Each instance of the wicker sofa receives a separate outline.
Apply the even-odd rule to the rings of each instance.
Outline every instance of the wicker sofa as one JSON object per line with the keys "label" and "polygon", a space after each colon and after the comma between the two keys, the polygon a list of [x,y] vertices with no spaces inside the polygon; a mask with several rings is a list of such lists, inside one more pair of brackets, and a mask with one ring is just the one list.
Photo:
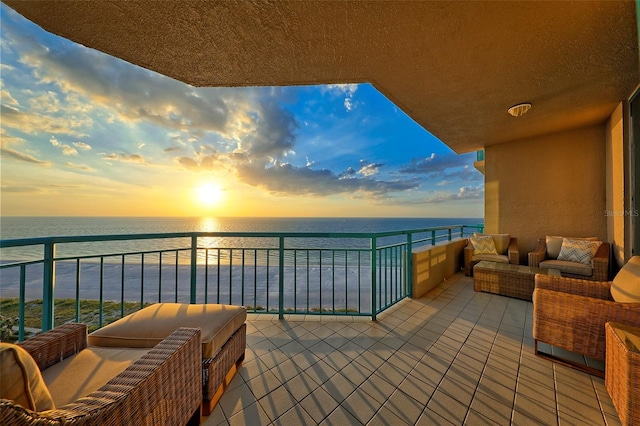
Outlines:
{"label": "wicker sofa", "polygon": [[[180,328],[140,357],[140,350],[131,351],[131,356],[137,361],[123,363],[129,366],[97,389],[68,403],[42,411],[35,411],[19,405],[13,399],[0,399],[0,425],[60,425],[64,424],[81,425],[123,425],[127,424],[152,425],[171,425],[200,424],[201,382],[201,362],[200,329]],[[61,398],[55,391],[55,384],[47,381],[47,372],[57,368],[52,378],[73,393],[104,372],[105,364],[110,360],[95,353],[87,343],[87,329],[85,324],[65,324],[43,333],[7,349],[3,353],[13,352],[24,353],[29,359],[19,360],[16,365],[23,370],[25,365],[33,365],[33,369],[42,371],[29,373],[30,377],[24,379],[30,384],[33,377],[43,377],[47,387],[51,390],[52,403]],[[77,366],[82,363],[92,371],[90,375],[79,373]],[[3,377],[8,373],[8,359],[3,356]],[[119,364],[127,355],[127,351],[120,351]],[[26,391],[30,395],[35,393],[30,386]]]}
{"label": "wicker sofa", "polygon": [[596,281],[536,274],[535,279],[535,288],[533,294],[533,334],[536,354],[577,367],[596,375],[602,376],[602,372],[582,367],[568,361],[539,351],[538,343],[542,342],[599,360],[605,360],[606,339],[605,334],[605,323],[610,321],[633,326],[640,326],[640,256],[635,256],[628,261],[612,281]]}
{"label": "wicker sofa", "polygon": [[497,253],[495,254],[476,254],[470,237],[466,246],[463,251],[464,255],[464,272],[466,276],[472,276],[473,272],[473,266],[481,261],[488,261],[519,265],[519,252],[517,238],[513,237],[508,234],[483,234],[475,233],[473,237],[482,236],[492,236]]}
{"label": "wicker sofa", "polygon": [[[609,277],[610,249],[610,244],[606,242],[602,243],[588,265],[578,262],[561,261],[557,259],[560,251],[563,238],[558,237],[546,236],[548,237],[539,239],[537,247],[534,251],[528,253],[528,262],[529,266],[550,269],[556,269],[560,270],[563,277],[569,277],[601,281],[607,281]],[[587,240],[596,240],[592,238]]]}

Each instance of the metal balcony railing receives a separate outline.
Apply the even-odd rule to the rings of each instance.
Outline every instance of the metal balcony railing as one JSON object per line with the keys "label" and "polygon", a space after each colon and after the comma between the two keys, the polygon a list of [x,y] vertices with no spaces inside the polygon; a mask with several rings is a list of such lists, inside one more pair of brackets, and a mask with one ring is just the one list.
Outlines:
{"label": "metal balcony railing", "polygon": [[[280,233],[258,232],[199,232],[127,235],[69,236],[7,240],[0,240],[0,302],[18,301],[18,340],[25,339],[26,306],[37,311],[38,324],[28,326],[37,330],[48,330],[67,321],[92,322],[98,328],[150,303],[164,302],[232,304],[246,306],[249,312],[278,314],[281,319],[285,314],[370,316],[374,321],[379,313],[411,294],[411,254],[415,247],[437,244],[466,236],[475,231],[482,231],[483,226],[454,225],[442,227],[377,233]],[[72,301],[74,315],[56,313],[56,307]],[[18,252],[12,257],[25,257],[29,259],[10,260],[12,250]],[[11,315],[10,308],[3,308],[0,315]],[[92,307],[86,308],[87,301],[93,301]]]}

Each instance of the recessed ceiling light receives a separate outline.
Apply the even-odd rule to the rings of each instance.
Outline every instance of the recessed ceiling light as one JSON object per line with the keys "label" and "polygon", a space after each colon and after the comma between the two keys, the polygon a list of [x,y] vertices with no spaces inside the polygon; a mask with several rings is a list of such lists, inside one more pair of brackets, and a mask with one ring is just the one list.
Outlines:
{"label": "recessed ceiling light", "polygon": [[529,103],[524,103],[516,105],[515,105],[511,107],[508,109],[508,113],[513,116],[516,117],[522,116],[524,114],[529,111],[532,105]]}

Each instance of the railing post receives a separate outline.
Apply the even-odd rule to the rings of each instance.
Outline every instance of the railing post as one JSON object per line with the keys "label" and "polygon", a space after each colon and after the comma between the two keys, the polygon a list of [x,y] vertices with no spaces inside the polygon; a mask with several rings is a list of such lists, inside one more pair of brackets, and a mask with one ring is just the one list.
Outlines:
{"label": "railing post", "polygon": [[448,230],[448,241],[452,241],[452,230],[450,227]]}
{"label": "railing post", "polygon": [[278,316],[280,320],[284,319],[283,313],[284,315],[284,237],[280,235],[279,240],[279,278],[278,282],[279,286],[279,301]]}
{"label": "railing post", "polygon": [[25,318],[25,289],[26,271],[26,267],[24,264],[20,266],[20,277],[19,300],[19,314],[18,335],[18,339],[20,342],[24,340]]}
{"label": "railing post", "polygon": [[196,304],[197,272],[197,236],[192,234],[191,241],[191,258],[190,289],[190,304]]}
{"label": "railing post", "polygon": [[372,321],[376,321],[377,306],[376,291],[376,269],[377,271],[376,260],[377,256],[376,249],[377,244],[376,237],[371,237],[371,255],[370,264],[371,272],[370,270],[371,280],[371,315]]}
{"label": "railing post", "polygon": [[51,330],[54,325],[54,300],[55,278],[55,243],[51,242],[47,242],[44,244],[43,279],[43,294],[42,317],[42,330],[44,331]]}
{"label": "railing post", "polygon": [[432,246],[436,245],[436,230],[432,230],[431,233],[431,244]]}
{"label": "railing post", "polygon": [[407,294],[412,296],[412,234],[408,232],[407,237],[407,260],[406,265],[407,271],[406,275],[407,283]]}

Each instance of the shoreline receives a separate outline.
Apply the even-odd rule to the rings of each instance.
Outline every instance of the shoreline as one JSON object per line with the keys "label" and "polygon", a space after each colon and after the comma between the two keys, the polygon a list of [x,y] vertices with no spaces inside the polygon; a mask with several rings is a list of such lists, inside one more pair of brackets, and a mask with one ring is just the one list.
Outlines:
{"label": "shoreline", "polygon": [[[158,302],[190,302],[191,265],[162,264],[162,268],[157,264],[126,264],[123,270],[122,264],[103,263],[101,281],[100,262],[81,262],[78,287],[77,285],[76,262],[56,262],[55,299],[75,299],[77,295],[80,300],[100,300],[153,303]],[[370,311],[370,266],[346,266],[337,264],[333,267],[324,266],[284,266],[284,309],[328,308],[345,310]],[[261,306],[270,309],[279,305],[279,266],[247,265],[208,265],[208,272],[205,276],[205,265],[198,265],[196,272],[196,303],[205,303],[205,289],[208,303],[239,304],[246,306]],[[25,300],[42,299],[42,263],[25,267]],[[18,298],[20,293],[19,278],[20,268],[0,269],[0,298]],[[399,274],[401,270],[397,268],[395,273]]]}

